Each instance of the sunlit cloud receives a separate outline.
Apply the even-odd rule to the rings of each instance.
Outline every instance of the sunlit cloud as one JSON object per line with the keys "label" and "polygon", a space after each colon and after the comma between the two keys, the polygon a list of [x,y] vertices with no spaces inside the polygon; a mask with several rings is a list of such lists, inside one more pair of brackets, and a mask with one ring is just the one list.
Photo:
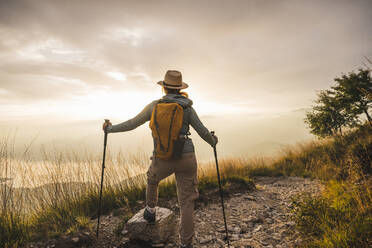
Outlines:
{"label": "sunlit cloud", "polygon": [[133,72],[129,74],[131,75],[130,76],[134,78],[139,78],[144,81],[146,82],[150,82],[151,80],[150,76],[144,72]]}
{"label": "sunlit cloud", "polygon": [[79,49],[75,49],[67,46],[61,41],[53,39],[48,39],[44,41],[39,41],[31,42],[24,46],[18,47],[15,51],[18,59],[26,61],[41,62],[54,62],[77,63],[81,63],[85,57],[85,51]]}
{"label": "sunlit cloud", "polygon": [[127,77],[124,73],[118,72],[106,72],[107,75],[112,78],[119,81],[126,81]]}
{"label": "sunlit cloud", "polygon": [[39,44],[35,44],[24,47],[23,47],[17,50],[16,53],[20,59],[38,61],[46,61],[46,57],[41,53],[40,54],[40,49],[44,47],[43,46]]}
{"label": "sunlit cloud", "polygon": [[145,36],[145,32],[143,28],[133,28],[115,27],[117,28],[112,28],[105,36],[105,38],[114,40],[120,42],[124,43],[128,43],[135,47],[136,46],[138,46]]}
{"label": "sunlit cloud", "polygon": [[50,76],[47,76],[48,80],[50,83],[51,84],[58,84],[69,85],[69,87],[87,87],[88,85],[88,84],[79,79],[63,78],[65,77],[52,76],[48,75]]}
{"label": "sunlit cloud", "polygon": [[4,96],[4,95],[8,94],[8,91],[4,89],[1,89],[0,87],[0,96]]}

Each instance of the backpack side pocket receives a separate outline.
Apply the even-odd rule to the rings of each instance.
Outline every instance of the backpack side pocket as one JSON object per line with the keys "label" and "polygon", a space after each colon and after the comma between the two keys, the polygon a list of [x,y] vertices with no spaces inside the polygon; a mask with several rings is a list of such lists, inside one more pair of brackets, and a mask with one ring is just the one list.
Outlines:
{"label": "backpack side pocket", "polygon": [[180,159],[182,156],[183,151],[186,139],[186,136],[184,135],[179,135],[178,139],[175,140],[173,145],[173,149],[172,158],[175,159]]}

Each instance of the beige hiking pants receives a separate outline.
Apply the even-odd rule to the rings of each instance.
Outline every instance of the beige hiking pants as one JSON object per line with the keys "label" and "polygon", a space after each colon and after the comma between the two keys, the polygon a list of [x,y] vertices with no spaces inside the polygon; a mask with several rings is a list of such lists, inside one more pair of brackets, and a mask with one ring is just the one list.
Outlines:
{"label": "beige hiking pants", "polygon": [[197,163],[194,151],[189,153],[183,153],[181,160],[163,160],[153,157],[150,167],[147,173],[147,181],[148,181],[146,193],[146,201],[148,206],[152,208],[156,206],[158,198],[158,185],[161,180],[175,173],[177,189],[178,203],[179,201],[181,220],[179,233],[180,235],[182,244],[188,244],[192,241],[194,234],[194,203],[199,195],[197,187]]}

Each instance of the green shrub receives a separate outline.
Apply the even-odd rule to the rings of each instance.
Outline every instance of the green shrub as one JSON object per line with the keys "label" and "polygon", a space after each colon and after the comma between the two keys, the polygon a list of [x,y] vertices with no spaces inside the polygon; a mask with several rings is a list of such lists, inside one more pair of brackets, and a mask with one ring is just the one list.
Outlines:
{"label": "green shrub", "polygon": [[21,247],[29,238],[28,234],[29,232],[28,228],[28,224],[23,216],[17,214],[13,212],[4,212],[0,214],[0,247],[9,248],[13,248]]}
{"label": "green shrub", "polygon": [[226,177],[221,180],[221,184],[223,185],[230,184],[237,186],[238,188],[242,188],[247,190],[251,190],[255,189],[255,186],[254,181],[246,177],[238,175],[234,175],[232,176]]}
{"label": "green shrub", "polygon": [[352,163],[354,167],[358,167],[358,168],[362,174],[371,174],[372,172],[372,136],[370,136],[365,139],[361,140],[357,140],[357,142],[351,145],[349,150],[349,154],[352,159]]}
{"label": "green shrub", "polygon": [[315,198],[308,194],[297,198],[292,202],[294,217],[298,228],[305,240],[303,247],[346,248],[353,247],[357,248],[372,247],[372,195],[370,191],[371,182],[366,181],[357,186],[344,182],[331,181],[327,185],[326,189],[323,195]]}

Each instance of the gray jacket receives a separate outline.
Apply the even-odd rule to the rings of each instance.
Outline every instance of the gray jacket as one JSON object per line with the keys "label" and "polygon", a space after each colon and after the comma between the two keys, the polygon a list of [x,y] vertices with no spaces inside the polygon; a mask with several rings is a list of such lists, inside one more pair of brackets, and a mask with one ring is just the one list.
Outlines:
{"label": "gray jacket", "polygon": [[[211,145],[215,145],[216,141],[215,139],[208,130],[203,124],[200,120],[196,112],[192,107],[193,102],[190,99],[178,94],[166,94],[161,100],[167,102],[175,102],[179,104],[184,107],[184,113],[183,124],[180,132],[185,135],[189,134],[189,124],[193,127],[201,138],[202,138]],[[122,132],[132,130],[150,120],[153,108],[160,100],[156,100],[146,106],[138,115],[133,118],[119,124],[107,127],[107,133]],[[189,137],[185,143],[183,152],[194,152],[194,146],[192,141]]]}

